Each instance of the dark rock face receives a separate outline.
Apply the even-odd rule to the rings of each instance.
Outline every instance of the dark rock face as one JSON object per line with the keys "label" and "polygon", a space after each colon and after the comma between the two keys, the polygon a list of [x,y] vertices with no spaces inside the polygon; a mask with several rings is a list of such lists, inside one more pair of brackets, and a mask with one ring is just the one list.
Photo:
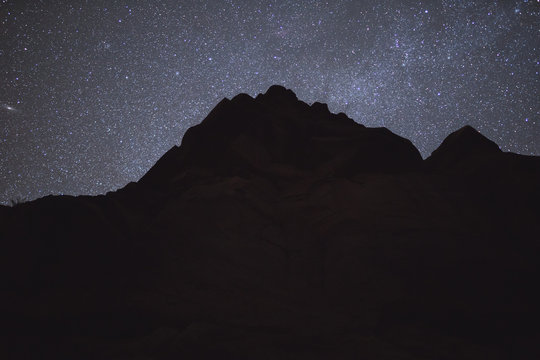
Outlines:
{"label": "dark rock face", "polygon": [[540,274],[540,221],[540,158],[500,152],[496,145],[468,126],[450,135],[426,162],[410,142],[384,129],[369,129],[340,114],[331,114],[325,104],[305,104],[291,91],[277,85],[255,98],[243,94],[221,101],[202,123],[187,131],[180,147],[171,148],[138,183],[133,183],[116,192],[96,197],[48,197],[11,208],[0,208],[2,320],[3,358],[180,358],[195,358],[418,359],[488,358],[493,359],[538,359],[540,294],[535,285]]}

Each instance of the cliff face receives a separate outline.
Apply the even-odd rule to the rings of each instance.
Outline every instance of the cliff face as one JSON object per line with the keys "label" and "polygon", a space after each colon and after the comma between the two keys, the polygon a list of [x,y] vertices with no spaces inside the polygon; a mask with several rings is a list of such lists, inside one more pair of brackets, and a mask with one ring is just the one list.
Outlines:
{"label": "cliff face", "polygon": [[0,211],[2,250],[2,305],[5,324],[6,351],[10,357],[41,354],[68,356],[139,358],[325,358],[538,358],[539,294],[534,284],[540,273],[538,257],[540,226],[540,159],[501,152],[496,145],[468,126],[450,135],[426,162],[410,142],[384,129],[370,129],[356,123],[343,114],[331,114],[325,104],[308,105],[298,100],[292,91],[274,85],[266,93],[253,98],[242,94],[219,103],[203,122],[187,131],[180,147],[174,147],[139,181],[116,192],[96,197],[48,197]]}

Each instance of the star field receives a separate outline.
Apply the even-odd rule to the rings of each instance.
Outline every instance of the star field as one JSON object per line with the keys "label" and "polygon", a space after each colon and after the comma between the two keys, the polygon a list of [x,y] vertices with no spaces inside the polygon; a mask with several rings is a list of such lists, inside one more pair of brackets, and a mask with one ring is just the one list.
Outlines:
{"label": "star field", "polygon": [[326,102],[334,113],[342,111],[365,126],[383,126],[412,141],[426,158],[449,133],[468,123],[501,146],[502,150],[540,156],[540,0],[492,1],[233,1],[18,1],[0,0],[0,202],[7,203],[12,199],[29,200],[50,194],[97,194],[116,189],[140,178],[172,145],[179,144],[186,129],[200,122],[221,99],[244,92],[254,96],[276,83],[292,89],[301,100]]}

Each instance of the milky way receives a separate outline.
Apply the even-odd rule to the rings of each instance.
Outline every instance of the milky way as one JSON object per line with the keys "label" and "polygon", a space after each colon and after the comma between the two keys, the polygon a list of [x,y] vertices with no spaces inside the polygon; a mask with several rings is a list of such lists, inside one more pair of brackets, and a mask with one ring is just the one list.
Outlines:
{"label": "milky way", "polygon": [[411,140],[426,158],[449,133],[469,123],[509,152],[540,155],[540,1],[532,1],[283,1],[11,1],[1,0],[0,83],[0,202],[16,199],[29,200],[49,194],[98,194],[118,188],[141,177],[170,146],[178,144],[187,128],[200,122],[219,100],[243,92],[256,95],[276,83],[293,89],[301,100],[327,102],[333,112],[344,112],[365,126],[383,126]]}

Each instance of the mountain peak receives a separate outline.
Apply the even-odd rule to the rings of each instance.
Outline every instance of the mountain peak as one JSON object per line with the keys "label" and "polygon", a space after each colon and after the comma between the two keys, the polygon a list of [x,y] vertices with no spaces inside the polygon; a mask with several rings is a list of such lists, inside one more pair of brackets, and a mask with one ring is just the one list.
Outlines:
{"label": "mountain peak", "polygon": [[290,101],[297,101],[298,99],[296,95],[292,90],[288,89],[283,86],[279,85],[271,85],[264,95],[259,95],[258,98],[261,97],[268,99],[283,101],[285,100]]}
{"label": "mountain peak", "polygon": [[265,94],[259,94],[255,99],[246,94],[240,94],[229,100],[222,100],[200,124],[189,129],[185,134],[180,148],[175,148],[163,158],[143,177],[142,182],[167,183],[186,171],[207,170],[216,174],[249,174],[253,172],[266,172],[270,169],[294,168],[307,172],[349,175],[370,171],[394,172],[419,167],[422,161],[419,152],[409,140],[402,138],[386,129],[368,128],[355,122],[344,114],[332,114],[326,104],[315,102],[311,106],[298,99],[293,91],[277,84],[269,88]]}
{"label": "mountain peak", "polygon": [[454,137],[467,137],[470,139],[476,138],[479,139],[484,139],[489,140],[477,130],[473,127],[472,126],[467,124],[461,128],[450,134],[447,138]]}
{"label": "mountain peak", "polygon": [[501,153],[499,146],[494,142],[483,135],[469,124],[448,135],[441,144],[431,155],[426,161],[430,165],[438,167],[451,165],[480,156],[497,154]]}

